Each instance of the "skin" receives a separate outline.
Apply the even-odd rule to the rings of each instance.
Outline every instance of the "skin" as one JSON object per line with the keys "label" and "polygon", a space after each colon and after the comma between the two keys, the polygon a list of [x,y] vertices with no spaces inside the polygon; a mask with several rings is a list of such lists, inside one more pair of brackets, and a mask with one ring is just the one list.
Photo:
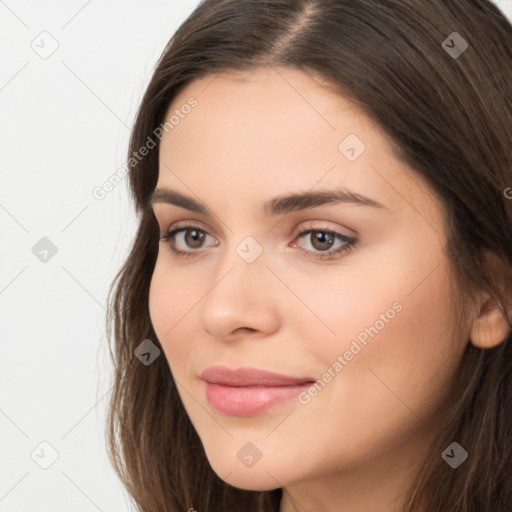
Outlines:
{"label": "skin", "polygon": [[[488,297],[485,293],[459,329],[455,329],[447,287],[453,282],[443,248],[446,240],[442,227],[442,206],[415,172],[396,159],[385,135],[354,103],[323,86],[320,80],[295,69],[267,68],[256,71],[209,76],[188,85],[169,107],[168,117],[193,95],[199,105],[161,140],[158,184],[191,196],[209,209],[210,217],[171,204],[155,203],[154,212],[162,234],[179,221],[192,221],[208,234],[195,246],[189,231],[175,236],[176,248],[196,255],[184,259],[172,254],[169,241],[161,242],[150,289],[150,318],[179,389],[182,402],[204,446],[210,464],[218,476],[235,487],[254,490],[285,488],[280,511],[315,510],[338,512],[399,511],[399,497],[427,456],[441,457],[428,449],[436,434],[430,427],[468,342],[490,347],[502,340],[508,331],[495,308],[479,314]],[[294,399],[251,417],[228,416],[217,411],[208,403],[200,372],[217,363],[233,368],[251,366],[292,376],[321,378],[364,328],[375,324],[396,302],[402,307],[323,389],[305,405]],[[343,187],[381,202],[385,209],[351,204],[332,204],[272,217],[260,213],[265,200],[293,192]],[[310,234],[298,239],[299,231],[327,229],[359,239],[353,249],[329,261],[306,256],[300,249],[323,253]],[[367,148],[355,161],[349,161],[337,148],[348,134],[356,134]],[[241,258],[235,248],[251,235],[264,251],[252,264]],[[248,469],[236,454],[249,441],[263,454],[260,460]],[[334,241],[331,252],[345,243]]]}

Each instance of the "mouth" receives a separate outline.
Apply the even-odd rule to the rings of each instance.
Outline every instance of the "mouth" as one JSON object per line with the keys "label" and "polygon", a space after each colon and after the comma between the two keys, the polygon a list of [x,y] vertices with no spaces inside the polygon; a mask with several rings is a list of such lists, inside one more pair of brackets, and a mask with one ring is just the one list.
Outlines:
{"label": "mouth", "polygon": [[316,380],[309,377],[294,377],[249,367],[233,369],[223,366],[213,366],[204,371],[201,375],[201,379],[205,381],[207,399],[211,406],[221,413],[233,416],[252,416],[284,402],[291,400],[303,391],[307,390]]}

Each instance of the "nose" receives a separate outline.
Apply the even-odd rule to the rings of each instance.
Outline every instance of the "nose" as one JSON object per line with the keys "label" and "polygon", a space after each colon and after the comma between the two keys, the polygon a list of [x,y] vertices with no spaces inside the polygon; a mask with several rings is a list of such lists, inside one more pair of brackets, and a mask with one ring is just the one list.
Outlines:
{"label": "nose", "polygon": [[213,337],[225,341],[229,341],[241,336],[249,335],[259,337],[268,336],[278,329],[280,318],[278,280],[266,265],[266,259],[262,253],[255,261],[248,263],[233,249],[228,255],[223,258],[203,300],[200,304],[200,320],[202,328]]}

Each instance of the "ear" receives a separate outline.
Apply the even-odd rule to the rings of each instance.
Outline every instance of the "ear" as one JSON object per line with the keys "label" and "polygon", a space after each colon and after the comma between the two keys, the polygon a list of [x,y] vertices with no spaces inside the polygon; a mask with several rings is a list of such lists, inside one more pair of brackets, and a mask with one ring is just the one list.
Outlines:
{"label": "ear", "polygon": [[510,332],[510,328],[505,317],[499,308],[495,300],[486,293],[484,294],[480,303],[479,311],[470,328],[469,337],[472,344],[479,348],[491,348],[497,346],[506,339]]}

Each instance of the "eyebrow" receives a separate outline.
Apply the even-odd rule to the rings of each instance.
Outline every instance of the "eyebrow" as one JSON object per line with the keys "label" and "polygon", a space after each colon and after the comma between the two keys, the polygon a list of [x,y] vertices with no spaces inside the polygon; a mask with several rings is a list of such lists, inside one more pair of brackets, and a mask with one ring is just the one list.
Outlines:
{"label": "eyebrow", "polygon": [[[362,206],[387,209],[387,207],[375,200],[360,194],[352,192],[347,189],[342,188],[334,190],[322,190],[301,192],[283,196],[278,196],[265,202],[263,206],[263,212],[267,215],[279,215],[290,212],[314,208],[324,205],[331,204],[347,203]],[[179,207],[201,214],[208,215],[209,211],[205,206],[194,199],[171,189],[163,188],[157,188],[151,195],[147,204],[147,208],[151,209],[155,204],[160,203],[172,204]]]}

